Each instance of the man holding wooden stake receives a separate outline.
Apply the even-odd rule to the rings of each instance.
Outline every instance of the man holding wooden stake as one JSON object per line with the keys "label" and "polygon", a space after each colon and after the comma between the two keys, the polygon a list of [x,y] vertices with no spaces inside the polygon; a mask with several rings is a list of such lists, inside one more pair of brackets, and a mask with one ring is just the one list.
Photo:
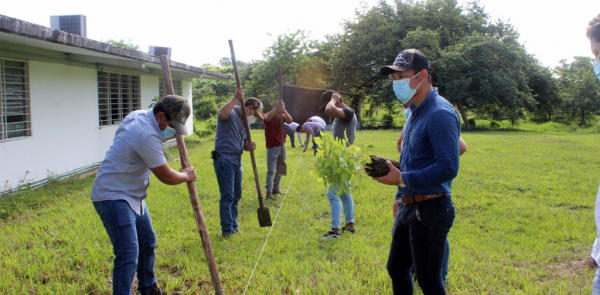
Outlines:
{"label": "man holding wooden stake", "polygon": [[[264,126],[267,151],[267,164],[266,187],[266,199],[274,199],[273,194],[281,194],[280,187],[281,174],[276,170],[278,158],[279,156],[283,157],[284,163],[286,158],[285,137],[281,139],[281,126],[280,121],[282,116],[285,123],[292,124],[292,118],[285,108],[285,106],[282,100],[274,106],[272,110],[264,115]],[[283,141],[283,155],[281,146]]]}
{"label": "man holding wooden stake", "polygon": [[[241,156],[244,151],[254,151],[256,147],[256,143],[247,141],[246,131],[243,124],[241,109],[235,105],[238,101],[243,102],[244,91],[240,85],[237,89],[234,97],[219,110],[215,140],[215,147],[212,153],[213,163],[221,195],[220,204],[220,219],[222,231],[222,237],[227,238],[239,231],[239,225],[237,220],[238,214],[238,203],[242,196],[242,167]],[[245,101],[244,105],[248,118],[248,122],[252,123],[258,118],[263,120],[262,109],[262,102],[256,98],[251,97]]]}
{"label": "man holding wooden stake", "polygon": [[111,241],[115,255],[113,273],[113,294],[131,294],[131,288],[136,271],[138,279],[138,289],[141,294],[161,295],[154,272],[155,250],[157,243],[149,212],[144,200],[147,196],[151,172],[163,183],[173,185],[193,181],[197,178],[193,167],[182,169],[178,172],[169,167],[163,152],[162,140],[173,136],[177,133],[183,135],[188,135],[185,123],[191,112],[189,104],[184,98],[174,95],[169,95],[155,105],[152,110],[131,112],[122,122],[116,132],[112,146],[108,150],[94,181],[91,196],[94,206],[102,221]]}

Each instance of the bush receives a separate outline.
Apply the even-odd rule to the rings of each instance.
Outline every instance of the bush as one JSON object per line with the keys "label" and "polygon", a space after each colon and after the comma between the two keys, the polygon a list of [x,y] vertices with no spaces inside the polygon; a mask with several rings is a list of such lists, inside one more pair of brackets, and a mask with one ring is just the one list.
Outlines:
{"label": "bush", "polygon": [[210,118],[204,121],[201,121],[199,125],[194,132],[199,138],[212,137],[216,132],[217,123],[217,119],[214,118]]}

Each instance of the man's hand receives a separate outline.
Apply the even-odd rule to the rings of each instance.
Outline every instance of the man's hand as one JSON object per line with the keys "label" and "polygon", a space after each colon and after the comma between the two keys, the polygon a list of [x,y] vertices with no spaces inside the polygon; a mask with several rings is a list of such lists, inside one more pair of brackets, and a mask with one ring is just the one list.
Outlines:
{"label": "man's hand", "polygon": [[180,172],[186,174],[187,178],[187,182],[194,181],[197,179],[196,173],[195,172],[195,168],[191,166],[192,167],[182,168],[181,167]]}
{"label": "man's hand", "polygon": [[393,214],[394,218],[396,218],[397,212],[399,209],[399,201],[396,199],[393,204]]}
{"label": "man's hand", "polygon": [[340,100],[341,102],[341,96],[338,94],[340,93],[334,92],[332,95],[331,101],[332,100],[334,104],[337,104]]}
{"label": "man's hand", "polygon": [[285,105],[281,99],[277,104],[277,106],[279,113],[284,113],[285,111]]}
{"label": "man's hand", "polygon": [[239,86],[236,90],[235,96],[234,97],[238,100],[243,102],[244,96],[244,91],[242,86]]}
{"label": "man's hand", "polygon": [[386,161],[387,166],[390,170],[388,174],[384,176],[380,177],[374,178],[373,179],[381,183],[389,185],[399,185],[400,183],[399,179],[401,174],[401,171],[394,166],[390,161]]}
{"label": "man's hand", "polygon": [[256,149],[256,145],[255,142],[245,142],[243,150],[244,149],[246,151],[254,151]]}

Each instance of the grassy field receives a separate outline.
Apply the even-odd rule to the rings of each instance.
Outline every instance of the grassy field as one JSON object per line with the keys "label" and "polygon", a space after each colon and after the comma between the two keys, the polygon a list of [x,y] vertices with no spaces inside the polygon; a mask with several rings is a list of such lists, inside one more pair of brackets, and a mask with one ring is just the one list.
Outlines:
{"label": "grassy field", "polygon": [[[449,294],[589,294],[594,271],[585,264],[595,233],[594,206],[600,171],[599,134],[503,131],[462,133],[470,148],[461,158],[460,172],[453,186],[453,198],[458,212],[449,237],[451,248],[448,287]],[[248,283],[247,294],[391,294],[391,285],[385,267],[391,237],[392,211],[395,189],[365,178],[363,190],[353,191],[357,234],[345,234],[338,240],[322,240],[318,238],[330,227],[329,205],[325,195],[326,187],[309,175],[315,163],[311,152],[288,148],[288,175],[282,179],[282,188],[287,194],[267,203],[275,223],[252,280],[248,281],[271,228],[259,228],[256,211],[258,205],[249,154],[244,154],[243,197],[240,204],[241,235],[225,240],[220,237],[217,182],[209,155],[214,143],[209,139],[188,141],[188,151],[199,176],[197,183],[199,196],[226,294],[242,294]],[[109,294],[113,254],[109,239],[89,199],[93,177],[78,181],[55,182],[45,188],[7,197],[0,201],[0,282],[0,294]],[[212,294],[213,290],[185,184],[169,187],[152,178],[147,201],[158,238],[156,270],[159,283],[170,292],[179,291],[183,294]],[[398,131],[359,131],[356,142],[366,153],[398,158],[395,147]],[[264,185],[266,155],[262,130],[252,133],[258,147],[256,154],[261,181]],[[177,149],[167,150],[171,167],[179,167]]]}

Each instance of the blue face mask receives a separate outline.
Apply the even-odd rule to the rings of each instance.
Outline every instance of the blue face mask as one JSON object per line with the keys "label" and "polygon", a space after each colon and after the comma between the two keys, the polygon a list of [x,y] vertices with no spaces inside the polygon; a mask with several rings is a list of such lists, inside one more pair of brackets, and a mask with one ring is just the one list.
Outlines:
{"label": "blue face mask", "polygon": [[411,110],[410,108],[406,108],[405,110],[404,108],[404,115],[407,120],[408,120],[411,115]]}
{"label": "blue face mask", "polygon": [[172,127],[168,126],[162,131],[163,137],[164,138],[169,138],[175,135],[176,133],[175,129]]}
{"label": "blue face mask", "polygon": [[595,73],[595,75],[599,81],[600,79],[600,60],[596,60],[593,64],[594,71]]}
{"label": "blue face mask", "polygon": [[[407,102],[412,98],[416,91],[416,89],[412,89],[409,84],[410,79],[411,79],[417,76],[420,72],[417,74],[410,78],[407,78],[399,80],[394,80],[393,83],[393,89],[395,93],[398,100],[403,104]],[[418,90],[418,88],[421,84],[420,83],[417,87]]]}

